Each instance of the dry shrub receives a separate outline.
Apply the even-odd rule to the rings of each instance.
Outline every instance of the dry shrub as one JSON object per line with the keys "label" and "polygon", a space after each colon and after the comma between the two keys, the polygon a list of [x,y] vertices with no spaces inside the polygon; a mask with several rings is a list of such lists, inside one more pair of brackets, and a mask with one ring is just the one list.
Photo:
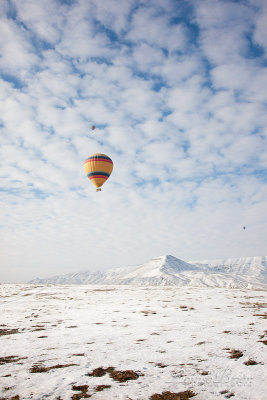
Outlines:
{"label": "dry shrub", "polygon": [[156,311],[148,310],[144,310],[140,312],[144,314],[144,316],[148,316],[150,314],[157,314],[157,312]]}
{"label": "dry shrub", "polygon": [[32,366],[30,370],[31,373],[38,373],[47,372],[51,370],[52,369],[63,368],[71,366],[75,366],[78,364],[64,364],[66,365],[59,364],[49,367],[42,366],[37,364],[37,365]]}
{"label": "dry shrub", "polygon": [[17,329],[0,329],[0,336],[9,335],[19,333],[19,330]]}
{"label": "dry shrub", "polygon": [[139,374],[138,374],[132,370],[118,371],[112,370],[110,373],[110,377],[114,380],[118,381],[119,382],[125,382],[129,380],[134,380],[139,378]]}
{"label": "dry shrub", "polygon": [[[89,376],[100,377],[104,376],[107,372],[107,371],[108,370],[101,367],[97,367],[99,368],[95,368],[92,372],[87,374]],[[109,367],[112,368],[114,367]]]}
{"label": "dry shrub", "polygon": [[95,391],[99,392],[97,391],[104,391],[102,390],[107,389],[111,387],[111,385],[99,385],[95,387]]}
{"label": "dry shrub", "polygon": [[112,367],[105,368],[101,367],[95,369],[90,373],[86,375],[90,376],[99,377],[103,376],[107,373],[109,373],[111,378],[119,382],[125,382],[129,380],[131,380],[138,379],[141,374],[139,374],[133,371],[134,370],[117,371]]}
{"label": "dry shrub", "polygon": [[243,363],[248,366],[252,365],[256,365],[259,363],[254,360],[250,359],[247,361]]}
{"label": "dry shrub", "polygon": [[243,353],[242,352],[238,350],[232,349],[230,352],[230,358],[235,359],[239,358],[243,356]]}
{"label": "dry shrub", "polygon": [[226,398],[230,398],[236,395],[232,392],[228,394],[224,397]]}
{"label": "dry shrub", "polygon": [[250,302],[246,301],[248,302],[240,302],[240,304],[246,306],[248,308],[266,308],[267,304],[267,303],[261,302],[256,302],[254,303]]}
{"label": "dry shrub", "polygon": [[78,400],[86,398],[90,398],[91,396],[90,394],[86,393],[80,393],[76,394],[73,394],[71,399],[74,400]]}
{"label": "dry shrub", "polygon": [[87,392],[89,386],[87,385],[73,385],[72,388],[72,390],[77,391]]}
{"label": "dry shrub", "polygon": [[260,314],[253,314],[253,316],[257,316],[262,318],[263,319],[267,319],[267,312]]}
{"label": "dry shrub", "polygon": [[27,357],[11,356],[6,356],[4,357],[0,357],[0,365],[4,365],[3,364],[15,362],[15,363],[23,359],[26,359]]}
{"label": "dry shrub", "polygon": [[157,363],[156,366],[160,368],[165,368],[169,366],[161,363]]}
{"label": "dry shrub", "polygon": [[86,385],[73,385],[72,388],[72,390],[76,391],[80,391],[82,393],[74,394],[73,393],[72,400],[77,400],[85,398],[90,398],[91,396],[91,395],[87,393],[88,387],[90,386]]}
{"label": "dry shrub", "polygon": [[154,394],[148,399],[153,400],[186,400],[192,397],[196,396],[196,394],[190,390],[186,390],[186,391],[175,393],[167,391],[168,392],[164,392],[161,394]]}

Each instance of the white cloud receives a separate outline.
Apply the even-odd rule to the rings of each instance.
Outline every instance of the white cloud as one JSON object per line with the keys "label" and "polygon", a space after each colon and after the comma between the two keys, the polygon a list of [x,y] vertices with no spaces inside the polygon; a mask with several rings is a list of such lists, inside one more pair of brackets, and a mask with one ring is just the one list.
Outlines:
{"label": "white cloud", "polygon": [[41,39],[54,44],[59,40],[60,36],[60,31],[64,23],[64,6],[61,6],[59,2],[53,0],[49,0],[37,2],[33,0],[26,0],[22,2],[15,0],[17,14],[17,18],[23,22],[31,31]]}
{"label": "white cloud", "polygon": [[95,0],[94,2],[95,10],[94,14],[95,18],[103,24],[107,28],[114,31],[118,34],[127,29],[128,25],[129,13],[131,12],[131,8],[134,7],[135,3],[133,0],[129,0],[126,2],[121,2],[120,4],[115,0],[110,0],[108,3],[104,0]]}
{"label": "white cloud", "polygon": [[34,52],[34,48],[29,40],[29,35],[25,28],[16,24],[13,20],[7,19],[2,19],[0,26],[0,48],[1,54],[0,63],[0,67],[3,72],[8,75],[11,74],[15,74],[19,78],[23,78],[27,75],[29,75],[29,71],[38,61],[38,56]]}
{"label": "white cloud", "polygon": [[127,38],[134,42],[145,42],[153,46],[163,48],[171,52],[180,50],[184,50],[187,43],[187,36],[185,27],[181,24],[170,25],[170,20],[173,15],[159,14],[159,9],[156,7],[145,6],[140,8],[134,13],[131,24],[129,34],[128,32]]}
{"label": "white cloud", "polygon": [[[126,2],[120,6],[115,2],[81,0],[70,4],[51,1],[38,3],[28,0],[23,3],[16,1],[12,11],[10,3],[2,2],[0,73],[2,77],[0,81],[1,189],[0,207],[1,213],[0,244],[1,264],[5,265],[5,280],[26,280],[34,277],[85,269],[139,263],[159,254],[172,254],[186,260],[230,256],[255,255],[265,253],[266,186],[263,175],[266,164],[266,71],[263,54],[250,47],[257,44],[262,45],[264,4],[257,0],[256,6],[226,1],[196,1],[183,5],[174,1]],[[110,156],[114,163],[114,172],[98,194],[83,170],[83,162],[91,153],[102,152]],[[243,225],[247,226],[245,240],[242,229]],[[94,123],[95,131],[89,129]]]}

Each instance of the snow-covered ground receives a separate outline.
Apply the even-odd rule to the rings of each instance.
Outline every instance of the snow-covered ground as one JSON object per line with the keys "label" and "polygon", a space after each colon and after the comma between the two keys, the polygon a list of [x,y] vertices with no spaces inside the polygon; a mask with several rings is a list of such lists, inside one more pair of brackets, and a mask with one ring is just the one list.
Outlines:
{"label": "snow-covered ground", "polygon": [[[0,285],[1,312],[0,321],[0,372],[1,388],[0,399],[52,399],[65,400],[89,397],[93,400],[143,400],[168,398],[159,395],[165,392],[176,393],[190,390],[196,394],[192,399],[209,400],[231,398],[238,400],[266,400],[266,345],[267,335],[266,312],[266,292],[259,290],[162,286],[151,287],[117,286],[80,286]],[[137,379],[123,381],[126,376]],[[126,369],[132,371],[125,374]]]}

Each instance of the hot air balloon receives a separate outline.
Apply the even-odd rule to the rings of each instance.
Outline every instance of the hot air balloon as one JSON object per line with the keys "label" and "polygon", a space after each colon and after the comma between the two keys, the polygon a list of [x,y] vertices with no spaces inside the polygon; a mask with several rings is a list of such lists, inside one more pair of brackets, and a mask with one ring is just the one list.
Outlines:
{"label": "hot air balloon", "polygon": [[84,170],[86,174],[88,177],[96,187],[96,191],[101,191],[101,187],[109,177],[112,172],[113,168],[113,163],[112,161],[107,155],[99,153],[96,153],[87,158],[84,162]]}
{"label": "hot air balloon", "polygon": [[91,128],[91,130],[95,130],[95,125],[92,125]]}

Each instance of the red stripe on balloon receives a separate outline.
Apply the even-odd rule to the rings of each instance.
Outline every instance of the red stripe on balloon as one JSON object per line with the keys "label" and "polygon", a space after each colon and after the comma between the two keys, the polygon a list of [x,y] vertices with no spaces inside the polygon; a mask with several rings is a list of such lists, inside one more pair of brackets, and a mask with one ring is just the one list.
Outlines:
{"label": "red stripe on balloon", "polygon": [[108,177],[103,175],[92,175],[94,176],[90,176],[89,179],[91,180],[95,178],[102,178],[106,180],[107,180]]}
{"label": "red stripe on balloon", "polygon": [[114,163],[110,160],[97,158],[95,159],[90,159],[85,161],[84,164],[88,163],[89,162],[93,162],[98,161],[105,162],[113,164]]}

